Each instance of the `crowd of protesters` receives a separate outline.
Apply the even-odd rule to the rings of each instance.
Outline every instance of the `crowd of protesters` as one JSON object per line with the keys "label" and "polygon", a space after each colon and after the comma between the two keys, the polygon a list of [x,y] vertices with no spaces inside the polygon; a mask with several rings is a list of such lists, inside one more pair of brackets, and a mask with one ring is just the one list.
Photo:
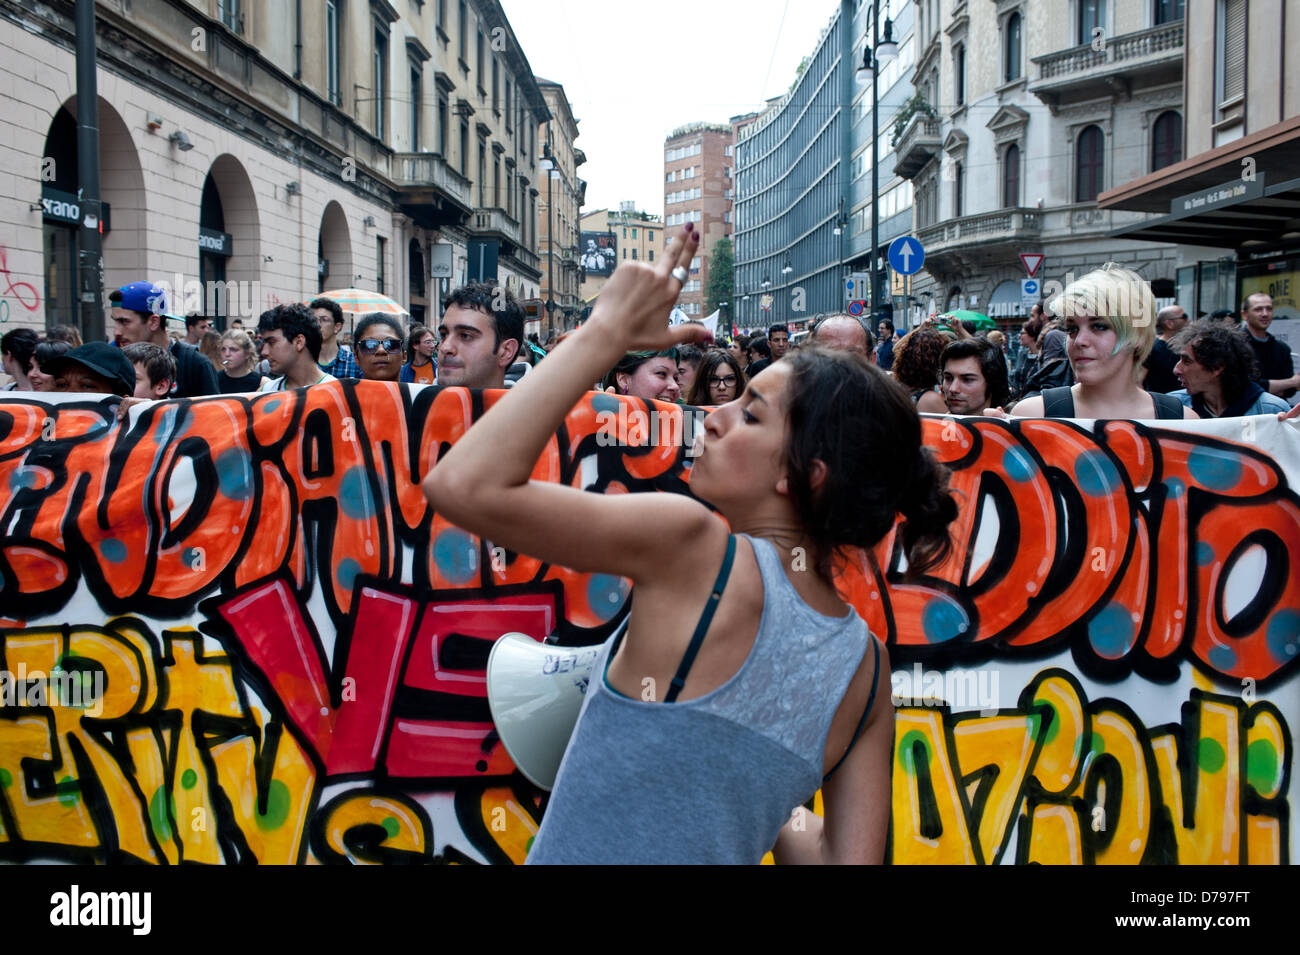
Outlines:
{"label": "crowd of protesters", "polygon": [[[698,406],[718,406],[739,398],[751,378],[800,347],[819,346],[853,353],[893,377],[921,413],[1100,418],[1228,417],[1290,410],[1300,385],[1288,347],[1270,334],[1274,303],[1266,293],[1249,294],[1237,315],[1222,312],[1195,322],[1175,303],[1157,311],[1149,285],[1134,272],[1109,265],[1075,281],[1050,303],[1034,306],[1011,356],[1003,333],[946,317],[928,319],[905,333],[884,317],[875,324],[847,313],[824,316],[796,344],[784,323],[756,333],[626,355],[593,387],[630,397]],[[513,296],[488,283],[467,283],[446,296],[437,329],[381,312],[349,317],[337,302],[325,297],[269,308],[248,331],[235,319],[223,333],[207,315],[188,316],[184,333],[168,330],[164,289],[138,280],[109,295],[113,343],[84,343],[73,325],[52,326],[43,336],[28,328],[11,330],[0,343],[10,391],[96,391],[142,401],[275,391],[346,379],[460,386],[479,389],[509,388],[574,332],[555,337],[544,347],[524,334],[524,308]]]}

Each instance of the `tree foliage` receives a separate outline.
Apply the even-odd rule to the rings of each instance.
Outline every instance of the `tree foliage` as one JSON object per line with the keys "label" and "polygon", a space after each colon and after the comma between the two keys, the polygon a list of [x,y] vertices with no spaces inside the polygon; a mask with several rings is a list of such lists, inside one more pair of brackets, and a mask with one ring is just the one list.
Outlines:
{"label": "tree foliage", "polygon": [[711,314],[724,302],[728,302],[728,314],[734,314],[734,256],[730,237],[724,236],[714,243],[709,262],[709,276],[705,294],[705,314]]}

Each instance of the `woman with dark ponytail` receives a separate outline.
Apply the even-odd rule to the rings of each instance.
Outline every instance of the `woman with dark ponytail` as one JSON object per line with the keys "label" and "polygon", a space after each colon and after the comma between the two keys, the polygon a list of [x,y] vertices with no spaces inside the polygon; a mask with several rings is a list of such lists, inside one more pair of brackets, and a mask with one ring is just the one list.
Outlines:
{"label": "woman with dark ponytail", "polygon": [[[425,479],[424,489],[441,517],[511,550],[586,572],[630,578],[637,594],[626,623],[602,647],[528,862],[757,863],[770,848],[779,862],[882,862],[888,829],[893,722],[887,652],[834,587],[833,573],[839,550],[877,545],[902,513],[901,538],[912,573],[934,565],[948,553],[947,526],[957,513],[944,470],[921,444],[921,424],[906,391],[857,355],[806,347],[761,371],[738,398],[709,413],[691,460],[691,497],[666,493],[594,495],[573,487],[530,481],[537,458],[590,383],[631,349],[660,350],[701,337],[696,326],[669,327],[668,318],[700,239],[688,225],[658,265],[624,262],[606,284],[588,322],[457,441]],[[820,787],[824,797],[825,819],[801,809]]]}

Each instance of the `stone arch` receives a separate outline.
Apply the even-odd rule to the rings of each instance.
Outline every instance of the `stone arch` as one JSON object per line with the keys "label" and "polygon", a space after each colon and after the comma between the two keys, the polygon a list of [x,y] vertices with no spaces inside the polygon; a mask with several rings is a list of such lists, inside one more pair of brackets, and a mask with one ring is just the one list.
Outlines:
{"label": "stone arch", "polygon": [[345,213],[337,201],[331,200],[324,209],[321,220],[318,243],[320,258],[328,263],[328,269],[319,288],[325,290],[348,288],[354,285],[354,269],[349,227]]}
{"label": "stone arch", "polygon": [[[219,198],[225,232],[231,236],[230,254],[226,261],[225,279],[229,296],[222,311],[229,318],[255,318],[261,307],[261,297],[258,291],[262,264],[260,246],[260,218],[254,188],[242,162],[227,152],[214,159],[207,174],[215,187]],[[211,292],[205,288],[205,311],[212,311]],[[238,294],[238,305],[233,299]]]}
{"label": "stone arch", "polygon": [[[100,199],[109,206],[108,227],[102,240],[104,295],[129,282],[147,278],[146,242],[147,218],[146,194],[140,157],[127,125],[111,103],[99,96],[98,107]],[[78,192],[76,100],[74,96],[64,101],[51,118],[37,176],[44,186],[75,196]],[[59,290],[47,288],[53,273],[49,266],[51,255],[51,230],[47,228],[45,237],[47,323],[69,322],[80,325],[75,299],[68,311],[61,300],[68,294],[59,279]],[[74,255],[71,262],[73,288],[77,263]]]}

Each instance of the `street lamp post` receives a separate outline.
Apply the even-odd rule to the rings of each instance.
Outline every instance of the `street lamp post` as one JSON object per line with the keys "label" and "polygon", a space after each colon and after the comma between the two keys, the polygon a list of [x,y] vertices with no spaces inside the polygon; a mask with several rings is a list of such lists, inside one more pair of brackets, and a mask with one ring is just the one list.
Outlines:
{"label": "street lamp post", "polygon": [[879,0],[873,0],[870,42],[865,46],[863,64],[858,70],[859,79],[864,79],[869,76],[872,88],[871,127],[872,131],[871,150],[872,168],[871,175],[872,187],[871,242],[869,267],[870,281],[870,306],[873,316],[878,312],[880,300],[880,274],[877,266],[879,245],[878,182],[878,86],[877,82],[881,65],[890,62],[897,56],[898,46],[892,36],[892,21],[887,19],[883,41],[878,35]]}
{"label": "street lamp post", "polygon": [[548,263],[547,276],[547,300],[545,305],[547,313],[547,325],[546,330],[548,340],[553,329],[555,305],[553,290],[553,221],[552,182],[555,165],[549,141],[543,144],[543,161],[539,164],[547,176],[547,225],[548,229],[547,254]]}

